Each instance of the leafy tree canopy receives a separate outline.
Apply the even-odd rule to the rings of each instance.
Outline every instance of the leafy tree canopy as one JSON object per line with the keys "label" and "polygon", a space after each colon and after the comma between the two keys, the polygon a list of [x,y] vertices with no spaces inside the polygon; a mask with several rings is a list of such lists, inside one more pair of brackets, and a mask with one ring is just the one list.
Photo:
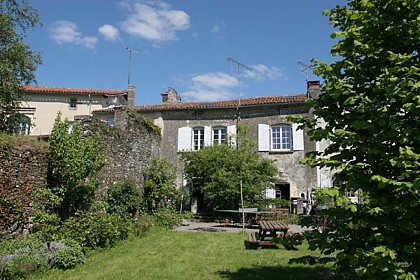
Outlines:
{"label": "leafy tree canopy", "polygon": [[263,200],[266,189],[272,185],[278,175],[278,170],[270,160],[260,158],[257,152],[252,149],[253,144],[250,140],[248,127],[240,125],[238,125],[238,135],[236,139],[237,147],[232,147],[232,143],[205,147],[199,151],[185,153],[181,156],[185,161],[185,175],[188,182],[195,188],[201,189],[206,196],[211,200],[213,208],[218,209],[237,209],[241,206],[240,191],[240,182],[242,181],[244,204],[247,207],[255,205]]}
{"label": "leafy tree canopy", "polygon": [[94,176],[104,164],[103,154],[100,151],[98,139],[93,136],[85,138],[82,137],[82,132],[78,124],[74,124],[71,129],[67,120],[61,121],[61,114],[58,114],[50,137],[49,160],[49,170],[48,185],[57,202],[53,210],[64,218],[78,210],[86,209],[90,204],[97,186]]}
{"label": "leafy tree canopy", "polygon": [[176,168],[170,163],[165,159],[154,158],[151,163],[151,164],[146,173],[146,178],[144,185],[144,198],[145,206],[146,210],[150,213],[159,208],[170,206],[175,203],[175,199],[178,193],[176,187],[175,183],[176,175]]}
{"label": "leafy tree canopy", "polygon": [[[329,139],[331,143],[324,153],[311,153],[305,162],[312,166],[330,167],[336,170],[336,178],[343,183],[340,188],[354,191],[360,189],[366,197],[362,204],[333,209],[329,215],[334,221],[335,228],[320,235],[310,237],[312,248],[319,248],[326,253],[337,251],[336,261],[339,266],[350,270],[361,277],[371,279],[414,279],[419,276],[420,266],[419,242],[420,238],[420,130],[420,5],[418,0],[355,0],[326,12],[331,22],[338,30],[331,35],[338,40],[330,52],[339,59],[330,64],[314,60],[315,72],[325,80],[319,99],[311,100],[316,120],[300,120],[309,127],[312,140]],[[318,121],[326,121],[325,127],[315,126]]]}
{"label": "leafy tree canopy", "polygon": [[22,85],[26,85],[34,81],[36,68],[41,63],[41,59],[40,55],[32,51],[29,45],[24,42],[25,36],[28,29],[37,26],[39,17],[37,11],[33,9],[28,5],[27,0],[18,1],[8,0],[4,0],[0,2],[0,132],[14,133],[19,124],[23,119],[18,110],[21,101],[25,99],[25,95],[21,87]]}

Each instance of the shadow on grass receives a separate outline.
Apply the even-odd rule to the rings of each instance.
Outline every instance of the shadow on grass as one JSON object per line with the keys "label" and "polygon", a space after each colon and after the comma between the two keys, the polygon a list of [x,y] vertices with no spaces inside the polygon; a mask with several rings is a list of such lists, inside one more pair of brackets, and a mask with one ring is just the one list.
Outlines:
{"label": "shadow on grass", "polygon": [[257,267],[247,268],[242,268],[235,272],[229,271],[221,271],[217,273],[222,279],[238,280],[265,279],[263,280],[278,279],[292,279],[303,280],[326,279],[331,280],[338,279],[333,271],[325,268],[317,267],[293,267],[271,266],[261,266]]}

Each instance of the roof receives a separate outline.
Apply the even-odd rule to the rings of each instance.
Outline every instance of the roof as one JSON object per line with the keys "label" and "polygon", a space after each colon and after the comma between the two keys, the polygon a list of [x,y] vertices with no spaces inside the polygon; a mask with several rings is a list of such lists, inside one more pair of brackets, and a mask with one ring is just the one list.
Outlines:
{"label": "roof", "polygon": [[302,103],[306,102],[307,98],[307,94],[300,94],[296,95],[283,95],[269,96],[246,98],[239,100],[216,101],[214,102],[179,102],[172,104],[146,105],[133,107],[138,111],[153,111],[172,110],[195,109],[227,108],[236,108],[239,104],[239,106],[244,107],[262,105],[291,104],[289,103]]}
{"label": "roof", "polygon": [[28,86],[23,86],[23,90],[24,89],[26,93],[43,93],[64,94],[81,94],[102,95],[123,95],[127,94],[127,90],[112,90],[92,89],[70,88],[66,88],[50,87]]}

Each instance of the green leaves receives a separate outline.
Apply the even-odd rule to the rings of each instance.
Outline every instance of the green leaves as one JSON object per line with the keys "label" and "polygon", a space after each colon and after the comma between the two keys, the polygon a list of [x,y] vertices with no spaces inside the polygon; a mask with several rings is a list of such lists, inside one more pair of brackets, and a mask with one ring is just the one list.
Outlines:
{"label": "green leaves", "polygon": [[0,3],[0,132],[4,132],[10,134],[15,133],[21,119],[18,109],[20,105],[26,98],[21,86],[29,84],[34,81],[36,68],[41,63],[41,59],[40,55],[32,51],[29,45],[24,43],[25,34],[28,28],[32,28],[36,26],[38,22],[38,16],[37,11],[32,9],[28,4],[26,0],[20,1],[5,0]]}
{"label": "green leaves", "polygon": [[239,148],[234,148],[229,145],[219,145],[207,147],[199,151],[191,152],[182,154],[182,158],[185,162],[185,173],[188,183],[196,190],[204,192],[205,196],[211,200],[212,204],[215,209],[237,209],[241,206],[240,199],[240,182],[242,182],[244,201],[246,207],[254,205],[261,202],[264,191],[274,181],[278,171],[269,160],[260,158],[257,152],[254,152],[251,148],[253,144],[250,139],[247,127],[239,126],[236,142]]}
{"label": "green leaves", "polygon": [[324,152],[308,154],[303,162],[313,167],[331,167],[337,180],[341,182],[340,191],[360,189],[364,195],[364,203],[357,205],[348,205],[331,209],[329,214],[335,226],[334,232],[315,234],[308,238],[310,245],[325,252],[336,250],[340,252],[336,262],[342,269],[347,269],[365,279],[407,279],[419,277],[420,251],[406,249],[417,247],[420,234],[418,214],[420,210],[420,139],[419,135],[420,101],[420,66],[419,53],[420,7],[418,1],[408,0],[352,0],[342,7],[338,6],[327,13],[332,24],[339,29],[331,35],[337,40],[331,51],[338,60],[328,64],[314,59],[315,73],[323,78],[324,84],[320,98],[311,101],[316,117],[315,121],[326,121],[325,127],[311,126],[309,120],[298,120],[308,126],[311,139],[315,141],[325,140],[331,144]]}
{"label": "green leaves", "polygon": [[67,120],[61,121],[61,114],[59,113],[56,118],[50,139],[49,158],[49,170],[48,185],[53,195],[60,197],[63,200],[56,206],[55,210],[59,213],[61,217],[67,217],[78,210],[88,208],[97,186],[94,176],[104,164],[104,160],[100,150],[98,140],[94,137],[82,139],[82,133],[78,124],[74,124],[71,130]]}

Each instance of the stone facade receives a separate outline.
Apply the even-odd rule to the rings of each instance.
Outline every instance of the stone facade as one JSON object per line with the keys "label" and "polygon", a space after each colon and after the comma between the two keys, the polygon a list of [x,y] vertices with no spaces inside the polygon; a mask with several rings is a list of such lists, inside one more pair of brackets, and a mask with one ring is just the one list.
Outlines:
{"label": "stone facade", "polygon": [[160,156],[160,150],[161,140],[160,129],[152,123],[144,119],[133,111],[126,108],[121,108],[115,112],[114,126],[110,126],[103,122],[95,120],[83,122],[83,129],[87,135],[90,132],[97,132],[99,136],[101,147],[103,148],[105,159],[105,165],[96,176],[101,186],[97,194],[98,198],[102,198],[110,186],[127,180],[132,182],[143,191],[144,175],[152,159]]}
{"label": "stone facade", "polygon": [[[249,127],[251,139],[257,144],[255,149],[259,152],[261,156],[272,160],[279,171],[279,178],[283,183],[273,185],[273,189],[267,190],[267,196],[272,198],[279,197],[290,199],[308,197],[314,188],[319,187],[323,184],[330,184],[331,180],[327,172],[300,164],[300,160],[304,157],[305,153],[325,148],[325,144],[312,142],[307,135],[306,130],[300,132],[296,129],[297,125],[289,121],[287,117],[293,115],[313,116],[311,109],[306,101],[309,96],[315,98],[319,95],[319,82],[308,82],[308,93],[286,96],[268,96],[217,102],[181,102],[177,93],[172,87],[162,94],[162,104],[156,105],[137,106],[134,109],[143,116],[152,120],[162,130],[161,156],[167,159],[178,167],[177,180],[178,186],[183,187],[183,163],[180,159],[180,149],[194,150],[195,128],[202,129],[203,133],[215,136],[217,128],[223,128],[230,133],[238,122]],[[273,127],[289,127],[291,145],[285,149],[273,148]],[[115,113],[109,110],[94,111],[94,117],[105,120]],[[208,138],[203,145],[212,145],[214,138]],[[181,134],[186,132],[188,138],[185,144]],[[267,145],[260,144],[265,141]]]}
{"label": "stone facade", "polygon": [[13,145],[0,141],[0,218],[0,237],[10,236],[15,234],[27,232],[30,227],[30,222],[33,211],[31,198],[34,192],[38,189],[44,188],[47,183],[48,149],[46,144],[33,142],[26,139],[20,139],[17,143],[13,141]]}

